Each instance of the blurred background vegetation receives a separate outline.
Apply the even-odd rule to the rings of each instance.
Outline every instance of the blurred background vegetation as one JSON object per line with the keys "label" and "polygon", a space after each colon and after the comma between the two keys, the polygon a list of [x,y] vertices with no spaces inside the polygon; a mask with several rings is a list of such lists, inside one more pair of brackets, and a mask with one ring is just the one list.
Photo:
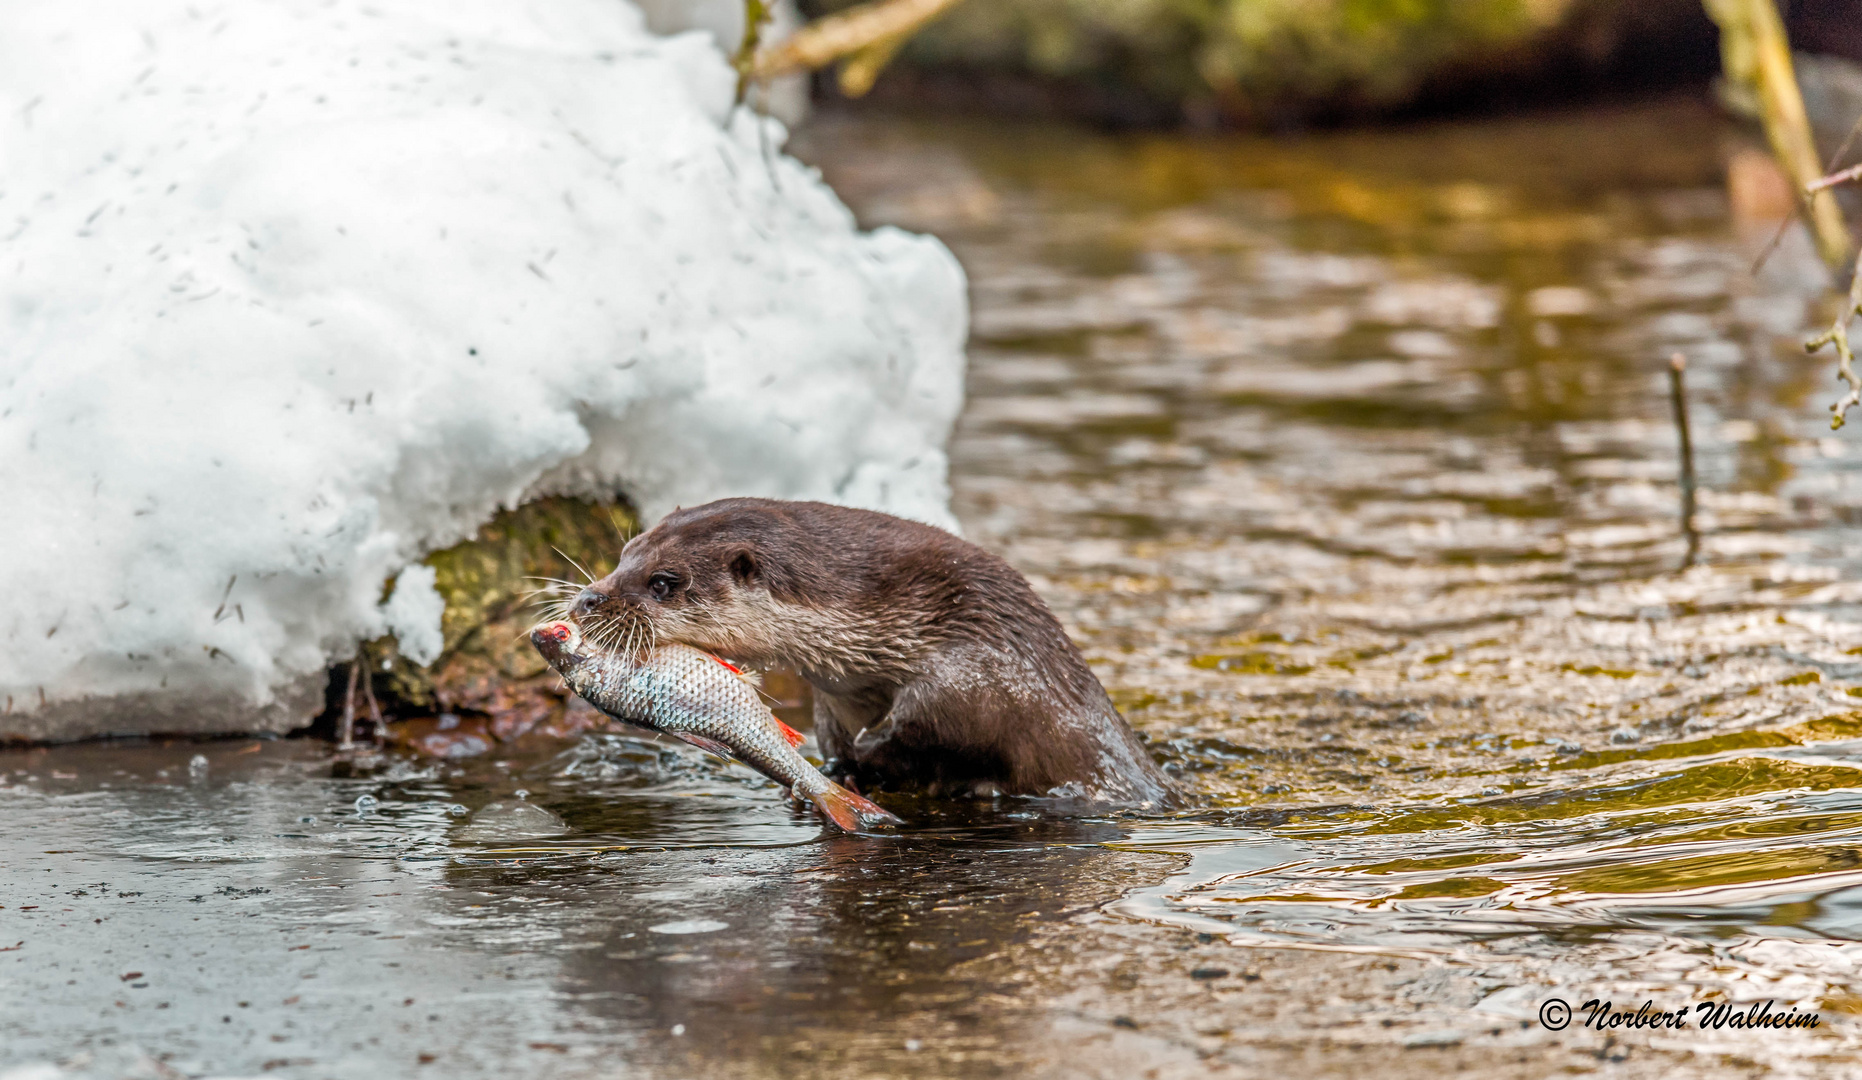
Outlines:
{"label": "blurred background vegetation", "polygon": [[[1267,127],[1356,120],[1469,104],[1496,106],[1574,98],[1606,90],[1704,81],[1720,69],[1719,40],[1700,0],[985,0],[959,5],[912,38],[874,89],[880,97],[1001,111],[1073,114],[1111,123]],[[1862,59],[1862,5],[1852,0],[1799,0],[1780,5],[1795,48]],[[853,6],[853,0],[802,0],[803,15],[818,17]]]}

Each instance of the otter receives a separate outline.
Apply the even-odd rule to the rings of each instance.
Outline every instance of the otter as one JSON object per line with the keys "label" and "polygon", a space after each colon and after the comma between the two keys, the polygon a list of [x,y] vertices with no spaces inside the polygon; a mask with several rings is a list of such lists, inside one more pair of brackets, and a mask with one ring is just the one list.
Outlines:
{"label": "otter", "polygon": [[815,730],[831,776],[867,789],[917,789],[933,795],[994,794],[1048,796],[1130,806],[1163,806],[1175,794],[1056,619],[1023,576],[1000,558],[942,529],[877,512],[811,502],[736,497],[676,511],[625,544],[614,571],[578,592],[569,614],[595,641],[676,642],[726,656],[751,666],[794,669],[813,686]]}

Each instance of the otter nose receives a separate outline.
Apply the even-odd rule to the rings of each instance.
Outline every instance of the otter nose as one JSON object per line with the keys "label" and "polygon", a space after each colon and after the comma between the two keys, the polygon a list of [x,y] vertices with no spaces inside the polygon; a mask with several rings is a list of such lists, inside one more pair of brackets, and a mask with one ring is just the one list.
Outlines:
{"label": "otter nose", "polygon": [[587,616],[595,613],[607,598],[602,594],[591,588],[584,588],[577,595],[572,605],[572,613],[578,618]]}

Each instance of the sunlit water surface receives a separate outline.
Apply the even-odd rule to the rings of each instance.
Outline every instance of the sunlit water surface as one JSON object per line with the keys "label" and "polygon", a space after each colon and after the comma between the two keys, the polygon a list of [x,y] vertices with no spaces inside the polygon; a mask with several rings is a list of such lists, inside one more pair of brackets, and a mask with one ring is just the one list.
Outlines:
{"label": "sunlit water surface", "polygon": [[[894,803],[914,824],[893,840],[828,837],[748,771],[618,736],[458,762],[369,757],[332,766],[327,747],[305,742],[87,746],[0,754],[0,939],[0,1038],[0,1063],[58,1062],[76,1074],[519,1075],[1182,1075],[1274,1069],[1423,1076],[1460,1066],[1493,1075],[1839,1073],[1857,1056],[1862,900],[1862,450],[1827,424],[1831,366],[1796,343],[1834,310],[1799,234],[1750,272],[1773,227],[1728,204],[1725,163],[1741,137],[1701,104],[1678,104],[1274,142],[830,115],[797,140],[868,224],[893,223],[942,235],[972,275],[971,399],[952,445],[955,504],[970,536],[1013,560],[1051,601],[1125,712],[1200,806],[1171,818],[1059,819],[1027,804]],[[1820,1013],[1815,1031],[1546,1032],[1537,1010],[1549,997],[1683,1008],[1711,998]],[[1685,355],[1701,480],[1700,559],[1684,570],[1665,362]]]}

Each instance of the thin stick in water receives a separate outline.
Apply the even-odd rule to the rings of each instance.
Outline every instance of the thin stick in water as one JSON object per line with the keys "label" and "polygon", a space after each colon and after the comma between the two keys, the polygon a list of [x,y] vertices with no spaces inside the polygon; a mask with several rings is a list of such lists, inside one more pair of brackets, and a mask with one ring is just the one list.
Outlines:
{"label": "thin stick in water", "polygon": [[364,698],[367,704],[371,726],[372,740],[378,747],[385,742],[385,721],[378,701],[373,691],[371,666],[365,663],[362,668],[362,687]]}
{"label": "thin stick in water", "polygon": [[1696,502],[1696,477],[1686,397],[1685,378],[1686,361],[1682,354],[1676,353],[1669,360],[1670,397],[1679,438],[1679,478],[1682,528],[1687,541],[1687,551],[1682,565],[1684,569],[1694,564],[1699,555],[1700,539],[1695,526]]}
{"label": "thin stick in water", "polygon": [[354,748],[354,731],[356,716],[356,699],[361,660],[358,656],[358,660],[350,664],[343,710],[339,721],[338,732],[338,750],[348,751]]}

